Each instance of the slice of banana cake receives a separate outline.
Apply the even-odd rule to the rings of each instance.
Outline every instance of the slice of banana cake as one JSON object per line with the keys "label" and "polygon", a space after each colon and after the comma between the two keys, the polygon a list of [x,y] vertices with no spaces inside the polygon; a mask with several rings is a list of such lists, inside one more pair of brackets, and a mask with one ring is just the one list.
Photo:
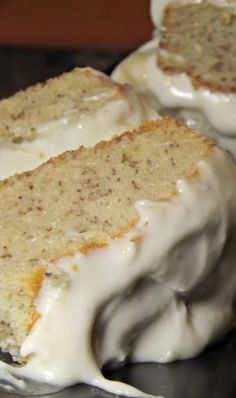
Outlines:
{"label": "slice of banana cake", "polygon": [[[100,372],[100,366],[113,359],[124,361],[127,355],[138,360],[149,360],[149,350],[145,349],[146,358],[142,349],[148,341],[154,361],[177,359],[193,355],[227,331],[233,324],[236,279],[234,261],[234,250],[229,243],[235,230],[236,172],[234,163],[224,151],[180,122],[167,118],[144,123],[139,128],[90,148],[83,148],[67,152],[45,163],[35,170],[11,177],[0,182],[1,233],[0,238],[0,345],[3,351],[9,352],[18,365],[0,363],[0,368],[14,374],[64,386],[79,382],[90,383],[114,392],[128,394],[129,390],[105,379]],[[169,321],[165,353],[159,351],[155,337],[145,339],[145,333],[150,331],[150,325],[162,331],[164,319]],[[179,328],[189,336],[184,345],[176,340]],[[126,311],[131,304],[135,305],[125,318]],[[116,324],[111,334],[109,327]],[[102,336],[108,336],[103,342]]]}
{"label": "slice of banana cake", "polygon": [[129,86],[116,83],[106,75],[90,68],[76,68],[70,72],[31,87],[8,98],[0,101],[0,155],[1,159],[0,178],[2,179],[14,174],[33,169],[49,159],[67,150],[76,149],[81,145],[88,146],[93,146],[102,139],[109,139],[116,134],[120,134],[124,130],[135,127],[144,120],[148,118],[157,117],[156,113],[147,99],[135,93],[133,89]]}
{"label": "slice of banana cake", "polygon": [[151,0],[151,14],[155,27],[153,39],[132,54],[117,67],[113,73],[114,79],[120,82],[133,84],[139,91],[149,93],[156,102],[156,107],[162,115],[169,114],[187,122],[191,126],[196,128],[204,134],[213,139],[229,151],[236,157],[236,81],[235,62],[236,46],[235,42],[236,18],[236,1],[225,0],[221,1],[213,0],[202,0],[198,1],[186,0]]}

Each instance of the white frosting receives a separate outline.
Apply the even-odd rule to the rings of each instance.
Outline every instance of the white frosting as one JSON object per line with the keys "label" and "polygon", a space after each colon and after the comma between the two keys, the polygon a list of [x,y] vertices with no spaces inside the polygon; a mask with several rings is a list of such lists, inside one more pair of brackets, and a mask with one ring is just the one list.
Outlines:
{"label": "white frosting", "polygon": [[[217,149],[211,159],[199,163],[199,177],[189,180],[178,180],[177,185],[178,195],[171,200],[158,203],[142,200],[134,204],[140,217],[136,226],[121,239],[111,240],[107,247],[91,251],[87,254],[77,253],[73,256],[64,258],[49,267],[49,272],[61,272],[67,275],[68,283],[61,286],[55,286],[51,277],[46,277],[36,303],[37,309],[41,316],[21,347],[21,356],[28,356],[26,365],[19,368],[1,363],[1,369],[18,378],[32,378],[39,382],[65,386],[80,382],[84,382],[117,394],[137,397],[146,395],[123,383],[106,380],[102,375],[100,369],[103,364],[112,361],[122,361],[128,356],[136,361],[156,361],[165,362],[179,358],[184,358],[197,354],[211,341],[215,340],[232,326],[234,313],[233,306],[236,289],[235,250],[230,239],[235,236],[236,212],[236,172],[235,165],[226,154]],[[132,238],[138,235],[144,238],[138,243]]]}
{"label": "white frosting", "polygon": [[148,92],[157,102],[157,108],[160,113],[164,108],[169,109],[196,110],[202,112],[208,120],[211,126],[211,130],[215,130],[213,134],[209,134],[207,130],[203,132],[212,136],[224,147],[230,151],[236,156],[236,95],[232,94],[213,93],[206,89],[195,89],[192,84],[190,78],[185,74],[166,74],[157,66],[157,50],[160,38],[156,37],[132,54],[117,67],[113,73],[113,78],[118,81],[132,84],[142,92]]}
{"label": "white frosting", "polygon": [[[150,10],[153,23],[158,30],[160,30],[161,29],[162,19],[164,12],[165,8],[172,3],[184,4],[195,3],[200,3],[203,1],[201,0],[151,0]],[[219,7],[230,7],[236,10],[236,1],[234,0],[207,0],[207,2]]]}
{"label": "white frosting", "polygon": [[[13,174],[34,169],[52,157],[69,150],[75,149],[82,145],[87,146],[92,146],[102,140],[109,140],[115,135],[123,132],[128,129],[136,127],[145,119],[158,117],[157,113],[152,106],[147,98],[143,95],[136,94],[131,87],[124,87],[124,93],[123,97],[112,98],[107,104],[95,111],[88,113],[81,113],[78,121],[73,123],[65,117],[62,119],[39,126],[36,130],[37,138],[30,142],[26,141],[16,144],[5,142],[0,145],[0,156],[1,162],[0,175],[0,179],[4,179]],[[92,98],[93,101],[98,101],[103,93]],[[91,97],[87,98],[91,102]]]}

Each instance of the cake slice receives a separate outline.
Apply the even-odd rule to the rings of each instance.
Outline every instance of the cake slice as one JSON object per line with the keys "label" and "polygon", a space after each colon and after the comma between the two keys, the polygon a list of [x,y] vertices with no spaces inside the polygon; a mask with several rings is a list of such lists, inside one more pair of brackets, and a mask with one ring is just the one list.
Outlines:
{"label": "cake slice", "polygon": [[[233,326],[236,279],[234,262],[235,255],[231,240],[235,233],[236,173],[235,165],[227,154],[212,143],[183,124],[172,119],[164,118],[156,121],[146,122],[138,129],[127,132],[107,142],[102,142],[91,148],[83,148],[65,153],[49,161],[33,171],[17,175],[0,182],[1,231],[0,242],[0,345],[3,351],[10,353],[18,365],[1,363],[1,369],[18,377],[34,378],[38,381],[65,386],[80,382],[84,382],[124,395],[137,396],[137,392],[119,383],[106,380],[99,371],[102,365],[113,360],[123,361],[128,356],[141,360],[167,361],[194,355]],[[153,333],[149,343],[149,350],[144,358],[141,342],[152,326],[163,331],[163,321],[169,329],[165,353],[161,352]],[[191,344],[173,344],[173,338],[179,334],[172,317],[177,318],[180,330],[190,336]]]}
{"label": "cake slice", "polygon": [[150,93],[157,102],[157,109],[163,114],[171,114],[185,120],[188,124],[196,127],[208,136],[215,139],[236,157],[236,118],[235,114],[236,100],[236,83],[235,64],[236,46],[235,42],[236,12],[235,1],[212,1],[202,0],[197,2],[189,0],[152,0],[151,5],[151,14],[156,28],[153,40],[145,45],[133,54],[116,69],[112,76],[118,81],[131,83],[141,91]]}
{"label": "cake slice", "polygon": [[118,134],[125,130],[136,126],[142,121],[147,118],[157,117],[157,114],[149,103],[148,99],[138,95],[129,86],[117,84],[104,74],[90,68],[77,68],[70,72],[17,93],[11,97],[0,101],[0,153],[1,159],[0,178],[5,178],[16,173],[30,170],[35,168],[50,158],[67,150],[76,149],[81,145],[88,146],[93,146],[102,139],[110,139],[113,135]]}
{"label": "cake slice", "polygon": [[168,6],[165,10],[162,21],[162,30],[161,39],[159,45],[157,62],[161,69],[169,74],[174,74],[185,73],[190,77],[192,84],[195,88],[204,88],[208,89],[212,92],[220,92],[224,94],[236,93],[236,71],[235,67],[236,45],[234,38],[236,34],[236,17],[234,7],[220,7],[204,0],[198,3],[185,3],[180,5],[177,1]]}

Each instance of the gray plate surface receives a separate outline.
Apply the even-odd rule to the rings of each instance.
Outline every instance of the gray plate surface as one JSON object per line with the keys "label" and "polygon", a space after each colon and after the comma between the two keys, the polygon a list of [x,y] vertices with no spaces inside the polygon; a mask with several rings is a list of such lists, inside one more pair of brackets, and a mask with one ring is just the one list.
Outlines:
{"label": "gray plate surface", "polygon": [[[149,393],[157,395],[161,395],[167,398],[236,398],[236,332],[232,332],[225,341],[207,350],[205,353],[194,359],[176,362],[171,364],[160,365],[154,364],[137,364],[124,366],[112,371],[105,371],[106,377],[131,384]],[[115,396],[103,391],[84,385],[78,385],[64,390],[54,394],[43,396],[47,398],[111,398]],[[0,398],[22,398],[22,396],[0,392]]]}

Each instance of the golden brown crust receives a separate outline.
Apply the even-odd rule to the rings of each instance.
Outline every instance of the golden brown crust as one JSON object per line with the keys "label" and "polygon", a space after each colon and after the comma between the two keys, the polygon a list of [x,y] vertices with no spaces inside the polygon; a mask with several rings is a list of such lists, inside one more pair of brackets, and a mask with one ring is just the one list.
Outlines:
{"label": "golden brown crust", "polygon": [[97,240],[93,239],[95,240],[86,241],[84,244],[80,245],[79,250],[82,254],[86,254],[91,251],[98,249],[101,249],[106,247],[108,243],[107,241],[101,241]]}
{"label": "golden brown crust", "polygon": [[34,299],[38,296],[39,290],[40,290],[45,276],[46,268],[47,267],[38,267],[35,269],[29,274],[23,278],[23,284],[29,296],[31,296],[33,300]]}
{"label": "golden brown crust", "polygon": [[26,331],[28,335],[31,331],[36,322],[40,319],[41,315],[36,311],[34,311],[26,326]]}
{"label": "golden brown crust", "polygon": [[33,327],[36,322],[40,317],[40,315],[36,310],[34,304],[35,299],[38,295],[43,283],[45,277],[46,267],[39,267],[35,269],[29,274],[24,276],[23,280],[23,284],[25,291],[28,295],[30,298],[32,310],[31,314],[29,318],[25,327],[27,334],[31,331]]}
{"label": "golden brown crust", "polygon": [[135,226],[139,220],[139,218],[138,216],[131,220],[130,221],[130,222],[126,224],[126,226],[121,229],[120,229],[116,231],[111,235],[111,239],[120,239],[124,237],[131,229],[135,227]]}

